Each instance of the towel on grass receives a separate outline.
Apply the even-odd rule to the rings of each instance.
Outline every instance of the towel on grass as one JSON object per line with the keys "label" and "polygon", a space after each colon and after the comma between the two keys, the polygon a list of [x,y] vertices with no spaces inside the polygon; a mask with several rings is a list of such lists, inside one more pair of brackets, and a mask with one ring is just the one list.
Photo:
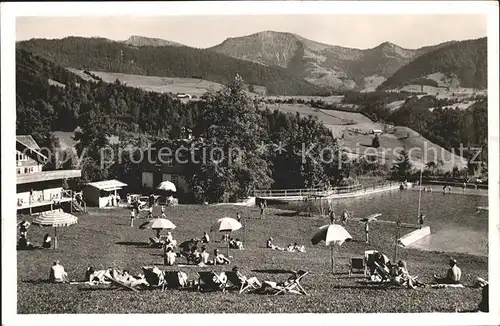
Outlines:
{"label": "towel on grass", "polygon": [[462,284],[435,284],[431,285],[431,288],[464,288],[464,285]]}

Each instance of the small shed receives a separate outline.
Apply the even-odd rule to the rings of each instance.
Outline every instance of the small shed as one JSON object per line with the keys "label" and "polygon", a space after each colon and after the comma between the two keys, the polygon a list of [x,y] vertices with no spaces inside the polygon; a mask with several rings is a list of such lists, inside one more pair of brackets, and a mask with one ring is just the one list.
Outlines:
{"label": "small shed", "polygon": [[107,180],[105,181],[94,182],[86,184],[83,190],[83,195],[85,200],[89,205],[96,206],[100,208],[105,207],[109,207],[118,206],[119,202],[119,197],[117,191],[122,189],[128,185],[118,180]]}

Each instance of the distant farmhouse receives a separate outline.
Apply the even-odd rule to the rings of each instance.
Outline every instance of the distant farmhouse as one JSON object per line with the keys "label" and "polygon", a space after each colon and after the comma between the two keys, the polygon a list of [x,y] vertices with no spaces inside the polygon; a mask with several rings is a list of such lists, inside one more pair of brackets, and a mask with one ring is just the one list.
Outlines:
{"label": "distant farmhouse", "polygon": [[67,207],[70,211],[84,209],[74,200],[72,190],[63,190],[63,180],[70,178],[81,178],[81,170],[63,170],[43,171],[42,168],[44,164],[49,158],[40,152],[40,148],[31,135],[20,135],[16,137],[16,157],[17,211],[21,213],[25,212],[34,213],[53,209],[55,204],[60,204]]}

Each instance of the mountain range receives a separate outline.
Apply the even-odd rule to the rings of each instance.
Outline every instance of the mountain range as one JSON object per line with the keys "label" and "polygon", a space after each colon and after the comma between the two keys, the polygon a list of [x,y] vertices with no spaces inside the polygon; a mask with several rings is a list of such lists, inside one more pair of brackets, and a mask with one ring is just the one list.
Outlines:
{"label": "mountain range", "polygon": [[353,89],[362,89],[371,86],[377,86],[382,81],[394,74],[397,70],[421,55],[453,43],[449,42],[417,49],[406,49],[389,42],[385,42],[374,48],[364,50],[344,47],[316,42],[295,34],[270,31],[266,31],[242,37],[230,38],[210,49],[224,54],[242,59],[260,62],[267,65],[276,65],[287,69],[295,75],[317,85],[336,88]]}
{"label": "mountain range", "polygon": [[[301,95],[323,93],[327,90],[356,90],[373,91],[377,89],[399,88],[409,84],[424,84],[434,86],[449,86],[441,81],[437,84],[429,75],[441,74],[441,80],[453,80],[453,87],[486,88],[486,38],[463,41],[451,41],[415,49],[406,49],[390,42],[385,42],[371,49],[358,49],[326,44],[310,40],[296,34],[271,31],[265,31],[245,36],[229,38],[217,45],[204,49],[194,49],[181,44],[162,39],[139,36],[132,36],[126,40],[118,42],[99,38],[67,38],[59,40],[34,40],[18,42],[18,46],[32,52],[71,67],[82,65],[90,69],[115,72],[177,77],[190,77],[195,74],[217,82],[226,82],[236,73],[240,73],[247,83],[267,87],[268,93],[289,95],[293,92]],[[128,54],[131,59],[118,65],[108,61],[117,57],[116,51]],[[275,85],[284,82],[298,85],[287,89]],[[107,49],[103,50],[103,40],[108,44]],[[82,60],[83,55],[93,56]],[[198,58],[192,66],[193,57]],[[181,72],[176,64],[183,67]],[[297,87],[307,89],[298,91]],[[274,83],[269,88],[271,79]]]}

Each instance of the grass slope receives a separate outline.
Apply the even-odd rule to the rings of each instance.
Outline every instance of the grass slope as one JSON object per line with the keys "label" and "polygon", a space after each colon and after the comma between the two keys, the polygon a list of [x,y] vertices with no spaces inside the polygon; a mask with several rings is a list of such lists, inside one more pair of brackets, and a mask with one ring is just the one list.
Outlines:
{"label": "grass slope", "polygon": [[[347,275],[349,257],[361,256],[366,249],[379,249],[391,257],[393,251],[394,225],[387,223],[373,223],[371,230],[372,245],[354,241],[345,244],[336,250],[335,275],[330,274],[329,249],[321,244],[313,248],[309,241],[317,227],[327,223],[326,218],[298,216],[291,212],[269,208],[266,220],[257,219],[259,209],[252,207],[203,206],[180,206],[168,208],[167,215],[177,226],[173,233],[174,238],[181,241],[195,236],[201,236],[218,217],[225,216],[235,216],[236,210],[240,210],[246,222],[245,235],[245,251],[231,250],[230,255],[234,256],[233,265],[224,267],[216,266],[214,270],[220,272],[237,265],[246,276],[256,276],[260,280],[281,281],[289,276],[282,271],[304,269],[311,273],[303,279],[302,284],[311,295],[306,297],[294,295],[272,296],[255,294],[219,293],[201,293],[177,290],[132,292],[121,290],[86,290],[77,285],[57,285],[45,283],[53,260],[59,259],[65,267],[71,279],[82,280],[87,267],[91,265],[98,269],[112,267],[129,270],[133,273],[140,273],[143,265],[157,265],[162,263],[161,250],[145,247],[148,237],[153,235],[152,230],[140,230],[129,226],[129,211],[124,209],[108,210],[91,209],[90,214],[80,216],[78,224],[59,231],[59,250],[19,251],[17,267],[18,275],[18,314],[50,313],[300,313],[313,312],[317,313],[378,312],[450,312],[475,309],[480,298],[480,290],[469,287],[462,289],[440,289],[422,288],[411,290],[400,288],[382,290],[376,285],[367,285],[362,278]],[[433,274],[445,271],[448,254],[407,249],[400,249],[400,258],[407,261],[410,272],[424,282],[430,282]],[[455,254],[463,273],[464,284],[472,284],[476,276],[487,277],[487,257]],[[296,241],[306,245],[307,253],[295,253],[279,252],[265,248],[265,240],[272,235],[278,245],[285,245]],[[44,233],[53,231],[33,226],[29,230],[28,238],[37,243],[41,242]],[[362,239],[362,225],[353,221],[346,226],[354,239]],[[185,267],[174,266],[166,269],[185,271],[192,280],[198,271],[213,268]],[[212,243],[208,246],[211,253],[214,247],[224,247],[221,243]],[[243,237],[243,230],[238,230],[234,236]],[[213,234],[212,241],[219,239],[219,235]]]}
{"label": "grass slope", "polygon": [[[343,133],[345,138],[341,140],[341,144],[351,153],[368,154],[374,154],[373,147],[366,151],[371,145],[374,136],[368,133],[374,129],[384,130],[384,124],[376,123],[360,113],[331,110],[316,110],[304,104],[285,104],[275,105],[265,104],[271,110],[277,109],[281,111],[295,114],[298,113],[305,116],[309,115],[317,117],[321,121],[329,128],[336,137],[340,137]],[[393,133],[386,133],[379,136],[381,146],[376,152],[379,157],[384,157],[392,166],[392,161],[398,157],[398,151],[394,151],[394,149],[406,148],[408,150],[412,149],[410,153],[410,157],[413,165],[417,168],[423,166],[423,162],[437,161],[437,159],[442,159],[443,163],[442,170],[451,170],[456,165],[460,168],[466,167],[466,161],[462,158],[429,141],[418,133],[408,127],[396,126]]]}

